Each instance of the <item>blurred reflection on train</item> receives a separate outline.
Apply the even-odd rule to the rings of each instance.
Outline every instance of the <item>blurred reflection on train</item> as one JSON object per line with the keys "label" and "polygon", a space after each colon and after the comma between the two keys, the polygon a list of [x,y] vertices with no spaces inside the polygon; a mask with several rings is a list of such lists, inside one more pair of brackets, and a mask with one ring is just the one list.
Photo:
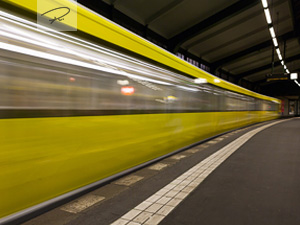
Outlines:
{"label": "blurred reflection on train", "polygon": [[1,183],[0,200],[0,218],[100,180],[225,131],[264,120],[276,118],[278,114],[278,102],[259,99],[252,96],[230,91],[207,83],[195,84],[194,78],[152,64],[65,34],[52,31],[35,29],[35,24],[11,15],[0,12],[0,137],[1,141],[0,160],[0,177]]}

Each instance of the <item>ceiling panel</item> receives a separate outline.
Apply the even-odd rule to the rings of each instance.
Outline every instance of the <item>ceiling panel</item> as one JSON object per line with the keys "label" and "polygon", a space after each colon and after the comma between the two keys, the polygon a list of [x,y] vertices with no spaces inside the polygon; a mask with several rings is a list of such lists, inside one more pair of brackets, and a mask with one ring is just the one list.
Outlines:
{"label": "ceiling panel", "polygon": [[170,38],[179,33],[183,31],[218,12],[236,2],[238,0],[220,0],[216,1],[206,0],[185,0],[185,1],[152,23],[149,27],[151,29],[165,37]]}
{"label": "ceiling panel", "polygon": [[[241,50],[252,46],[258,43],[271,39],[265,19],[262,11],[260,14],[256,14],[251,20],[244,20],[238,25],[230,27],[229,29],[223,32],[204,40],[193,47],[189,51],[195,54],[196,53],[210,62],[216,61],[223,58],[235,53]],[[277,25],[277,34],[281,35],[289,31],[293,30],[292,23],[290,16],[283,14],[279,21]]]}
{"label": "ceiling panel", "polygon": [[[248,76],[245,78],[244,79],[249,81],[254,82],[260,81],[266,79],[266,75],[269,74],[271,74],[272,72],[271,68],[269,69],[267,69],[255,74]],[[279,73],[283,73],[284,72],[282,66],[278,66],[274,68],[273,73],[279,74]]]}
{"label": "ceiling panel", "polygon": [[204,41],[209,40],[214,37],[221,34],[226,31],[233,28],[233,27],[240,26],[240,24],[250,20],[254,17],[261,14],[260,8],[260,4],[255,6],[245,11],[241,14],[232,17],[224,21],[201,33],[187,41],[181,46],[186,49],[190,49],[194,46],[198,44],[200,44]]}
{"label": "ceiling panel", "polygon": [[248,57],[231,64],[225,67],[226,69],[234,74],[239,74],[245,72],[254,68],[259,68],[257,67],[263,66],[269,63],[270,63],[271,66],[272,58],[272,50],[270,49],[268,49],[260,53],[255,53]]}
{"label": "ceiling panel", "polygon": [[146,0],[119,0],[117,1],[116,1],[114,7],[126,15],[144,25],[147,20],[147,19],[151,18],[151,16],[155,14],[165,7],[175,1],[173,0],[162,0],[164,1],[158,0],[150,0],[152,1]]}
{"label": "ceiling panel", "polygon": [[300,77],[300,59],[294,61],[293,62],[287,63],[287,66],[291,73],[292,72],[298,72]]}

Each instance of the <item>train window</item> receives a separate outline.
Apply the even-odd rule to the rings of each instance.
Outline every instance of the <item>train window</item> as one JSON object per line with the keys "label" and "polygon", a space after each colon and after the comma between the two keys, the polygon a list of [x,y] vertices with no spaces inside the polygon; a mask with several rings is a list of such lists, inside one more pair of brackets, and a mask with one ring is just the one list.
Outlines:
{"label": "train window", "polygon": [[[11,108],[63,110],[107,110],[118,110],[122,111],[131,110],[159,111],[168,112],[172,110],[177,111],[234,111],[257,110],[276,110],[278,105],[222,89],[208,84],[194,85],[193,79],[122,54],[103,48],[81,43],[77,41],[63,39],[58,35],[48,35],[33,29],[29,29],[15,24],[11,24],[18,33],[22,35],[22,40],[15,38],[10,40],[10,44],[27,50],[21,54],[12,51],[0,50],[0,107],[5,108]],[[209,71],[209,67],[187,57],[189,62]],[[121,92],[125,84],[135,92],[127,96]],[[178,57],[184,58],[183,54],[178,53]]]}

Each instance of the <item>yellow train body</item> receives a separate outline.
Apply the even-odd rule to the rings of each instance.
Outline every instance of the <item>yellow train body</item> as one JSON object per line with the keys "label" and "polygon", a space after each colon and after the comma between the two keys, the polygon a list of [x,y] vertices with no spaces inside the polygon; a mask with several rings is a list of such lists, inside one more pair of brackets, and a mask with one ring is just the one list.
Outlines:
{"label": "yellow train body", "polygon": [[9,119],[0,119],[1,141],[0,159],[1,171],[0,177],[1,181],[0,194],[1,192],[0,217],[5,216],[45,201],[130,168],[217,134],[264,120],[277,118],[277,114],[272,112],[220,112],[218,113],[187,113],[115,116],[77,117]]}
{"label": "yellow train body", "polygon": [[[1,142],[0,159],[0,219],[18,212],[105,178],[172,152],[218,134],[234,129],[259,122],[277,118],[279,111],[275,108],[272,110],[252,111],[210,111],[196,112],[119,115],[26,118],[0,118],[0,138]],[[124,29],[78,5],[78,29],[119,46],[189,75],[206,79],[210,83],[223,90],[228,90],[254,98],[280,104],[279,100],[258,94],[224,81],[220,83],[214,83],[215,77],[195,67]],[[6,0],[10,4],[29,11],[36,12],[36,0]],[[31,91],[31,86],[26,86],[27,83],[20,79],[17,83],[11,84],[11,89],[17,93],[25,93]],[[57,84],[40,83],[38,88],[48,90],[63,91],[64,86]],[[175,102],[181,97],[175,97],[173,92],[161,98],[161,102],[169,100],[167,96],[173,96],[169,103]],[[86,93],[86,87],[74,87],[78,93]],[[71,1],[63,0],[58,4],[75,4]],[[20,94],[13,100],[17,103],[22,96]],[[109,91],[98,92],[111,95]],[[50,4],[59,2],[46,0]],[[75,77],[70,77],[70,81],[74,81]],[[145,93],[139,95],[145,98]],[[152,84],[151,88],[156,88]],[[140,83],[136,85],[145,85]],[[8,97],[11,92],[7,93]]]}

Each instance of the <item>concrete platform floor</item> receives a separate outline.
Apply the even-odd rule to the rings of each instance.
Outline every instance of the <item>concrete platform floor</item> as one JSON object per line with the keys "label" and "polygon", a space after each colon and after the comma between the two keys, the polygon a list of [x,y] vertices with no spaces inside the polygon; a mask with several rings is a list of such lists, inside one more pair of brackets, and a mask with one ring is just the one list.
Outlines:
{"label": "concrete platform floor", "polygon": [[24,223],[24,225],[75,225],[79,224],[84,225],[131,224],[191,225],[195,224],[211,225],[220,224],[224,225],[245,224],[257,225],[264,224],[286,224],[291,225],[300,224],[300,175],[300,119],[296,118],[281,121],[269,127],[274,121],[267,122],[242,129],[229,133],[163,160],[112,182],[71,202],[50,211]]}

